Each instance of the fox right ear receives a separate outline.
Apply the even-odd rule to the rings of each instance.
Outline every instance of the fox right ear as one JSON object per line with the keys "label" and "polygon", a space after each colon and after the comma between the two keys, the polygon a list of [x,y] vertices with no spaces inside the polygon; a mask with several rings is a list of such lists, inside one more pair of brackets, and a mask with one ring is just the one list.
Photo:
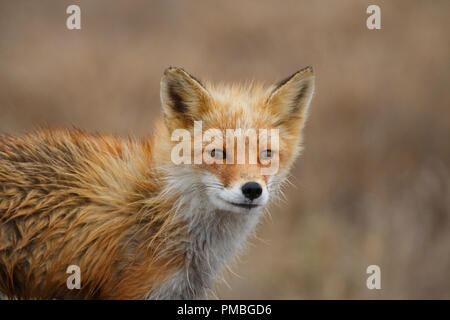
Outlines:
{"label": "fox right ear", "polygon": [[268,99],[268,103],[274,116],[274,126],[279,127],[286,127],[297,131],[302,128],[306,119],[309,107],[314,91],[314,75],[312,67],[307,67],[298,71],[282,81],[273,89]]}
{"label": "fox right ear", "polygon": [[202,106],[204,106],[209,98],[209,94],[201,82],[181,68],[168,67],[165,71],[161,80],[161,87],[160,91],[161,101],[167,125],[170,125],[171,128],[182,127],[188,127],[193,125],[193,121],[199,113]]}

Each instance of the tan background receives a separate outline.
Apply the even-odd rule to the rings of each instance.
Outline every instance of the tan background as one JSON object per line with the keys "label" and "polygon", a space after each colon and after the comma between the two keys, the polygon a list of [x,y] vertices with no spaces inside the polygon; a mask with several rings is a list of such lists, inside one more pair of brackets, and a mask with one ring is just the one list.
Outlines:
{"label": "tan background", "polygon": [[[56,126],[76,126],[87,130],[139,136],[149,132],[159,112],[159,78],[168,65],[181,66],[200,78],[227,82],[253,79],[274,82],[307,65],[313,65],[317,76],[317,90],[306,132],[306,150],[293,171],[293,186],[286,191],[286,202],[273,207],[271,218],[261,225],[259,235],[233,269],[238,275],[227,274],[226,278],[230,286],[218,285],[217,296],[226,298],[450,298],[450,139],[449,59],[450,1],[206,1],[32,1],[0,0],[0,131],[16,134],[46,123]],[[66,8],[70,4],[80,4],[82,12],[82,31],[70,31],[65,28]],[[382,11],[382,31],[369,31],[365,25],[367,4],[380,4]],[[366,266],[378,264],[382,272],[382,291],[371,291],[366,288]]]}

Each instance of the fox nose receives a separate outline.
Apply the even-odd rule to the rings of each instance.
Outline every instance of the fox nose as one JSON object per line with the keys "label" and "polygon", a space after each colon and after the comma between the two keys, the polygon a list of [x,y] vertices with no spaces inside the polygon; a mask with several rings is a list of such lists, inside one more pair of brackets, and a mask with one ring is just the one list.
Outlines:
{"label": "fox nose", "polygon": [[262,188],[260,184],[255,182],[246,182],[242,187],[242,192],[246,198],[250,199],[248,200],[253,200],[259,197],[262,193]]}

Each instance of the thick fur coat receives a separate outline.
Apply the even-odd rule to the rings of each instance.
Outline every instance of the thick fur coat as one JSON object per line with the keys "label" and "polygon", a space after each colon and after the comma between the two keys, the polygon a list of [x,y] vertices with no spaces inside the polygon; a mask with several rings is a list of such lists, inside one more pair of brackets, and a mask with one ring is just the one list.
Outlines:
{"label": "thick fur coat", "polygon": [[[163,114],[152,136],[141,139],[126,139],[104,135],[92,135],[76,129],[65,130],[43,129],[21,136],[0,136],[0,292],[10,298],[27,299],[181,299],[203,298],[215,279],[230,259],[237,255],[257,223],[267,204],[279,191],[301,149],[301,134],[314,88],[312,68],[305,68],[275,86],[267,87],[256,85],[213,86],[205,85],[180,68],[168,68],[161,79],[161,95]],[[170,160],[174,142],[170,137],[177,127],[193,131],[193,120],[202,120],[204,130],[211,128],[278,128],[280,133],[279,154],[279,169],[276,174],[265,176],[259,174],[260,163],[251,165],[207,164],[176,165]],[[255,181],[262,186],[262,195],[247,208],[232,205],[242,198],[241,185],[248,181]],[[78,265],[81,271],[81,289],[67,289],[68,265]]]}

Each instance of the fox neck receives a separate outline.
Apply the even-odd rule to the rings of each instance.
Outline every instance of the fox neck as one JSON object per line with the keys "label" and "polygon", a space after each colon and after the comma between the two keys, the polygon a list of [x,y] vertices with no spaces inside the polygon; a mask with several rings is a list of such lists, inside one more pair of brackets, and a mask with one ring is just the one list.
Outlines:
{"label": "fox neck", "polygon": [[[150,299],[192,299],[204,297],[211,286],[212,282],[225,266],[230,259],[236,256],[243,247],[245,241],[256,225],[263,210],[253,210],[243,214],[239,214],[216,209],[204,192],[191,187],[181,192],[177,202],[177,213],[186,225],[186,233],[182,250],[186,258],[182,267],[169,277],[161,287],[150,295]],[[180,190],[179,185],[172,186]]]}

